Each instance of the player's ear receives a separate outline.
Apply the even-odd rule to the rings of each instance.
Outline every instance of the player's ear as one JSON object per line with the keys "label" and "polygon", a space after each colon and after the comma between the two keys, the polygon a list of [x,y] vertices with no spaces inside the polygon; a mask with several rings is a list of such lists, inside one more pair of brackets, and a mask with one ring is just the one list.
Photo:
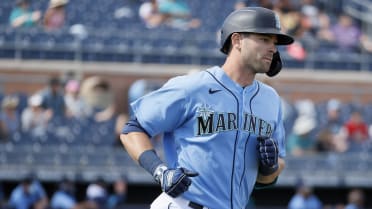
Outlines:
{"label": "player's ear", "polygon": [[239,50],[241,49],[241,34],[237,33],[233,33],[231,36],[231,48],[235,48]]}

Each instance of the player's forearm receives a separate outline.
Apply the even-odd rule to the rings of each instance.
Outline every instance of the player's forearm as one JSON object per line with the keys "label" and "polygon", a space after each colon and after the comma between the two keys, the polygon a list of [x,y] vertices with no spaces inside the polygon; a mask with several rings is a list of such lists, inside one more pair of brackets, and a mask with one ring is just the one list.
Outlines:
{"label": "player's forearm", "polygon": [[259,174],[258,174],[256,182],[264,184],[268,184],[273,182],[280,174],[284,168],[285,167],[285,163],[284,159],[280,158],[278,158],[278,161],[279,167],[277,171],[270,175],[266,176]]}
{"label": "player's forearm", "polygon": [[127,134],[121,134],[120,137],[122,143],[124,147],[132,158],[138,162],[139,157],[144,151],[153,149],[153,146],[149,138],[145,133],[139,132],[131,132]]}

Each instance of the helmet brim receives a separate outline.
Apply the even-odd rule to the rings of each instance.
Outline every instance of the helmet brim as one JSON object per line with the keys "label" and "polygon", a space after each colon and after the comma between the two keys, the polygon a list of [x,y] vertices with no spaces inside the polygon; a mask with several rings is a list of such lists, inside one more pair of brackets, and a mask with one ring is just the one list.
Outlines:
{"label": "helmet brim", "polygon": [[269,29],[253,29],[249,30],[250,33],[265,34],[269,34],[276,35],[277,37],[277,41],[276,45],[288,45],[293,43],[294,41],[294,39],[290,36],[281,32],[281,31],[275,29],[271,29],[271,28]]}
{"label": "helmet brim", "polygon": [[[289,45],[293,43],[295,39],[290,36],[281,32],[281,31],[273,29],[248,29],[250,30],[235,32],[238,33],[252,33],[270,35],[276,35],[277,37],[277,41],[276,45]],[[224,45],[220,48],[220,51],[225,54],[227,54],[228,46],[227,48],[228,41],[225,41]],[[230,35],[231,37],[231,34]]]}

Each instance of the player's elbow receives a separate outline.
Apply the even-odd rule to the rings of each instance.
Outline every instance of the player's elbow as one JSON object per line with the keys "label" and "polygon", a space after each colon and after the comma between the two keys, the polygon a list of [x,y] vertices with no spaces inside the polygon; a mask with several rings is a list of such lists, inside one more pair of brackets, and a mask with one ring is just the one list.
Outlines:
{"label": "player's elbow", "polygon": [[120,134],[120,139],[121,143],[125,146],[125,142],[127,138],[127,134]]}

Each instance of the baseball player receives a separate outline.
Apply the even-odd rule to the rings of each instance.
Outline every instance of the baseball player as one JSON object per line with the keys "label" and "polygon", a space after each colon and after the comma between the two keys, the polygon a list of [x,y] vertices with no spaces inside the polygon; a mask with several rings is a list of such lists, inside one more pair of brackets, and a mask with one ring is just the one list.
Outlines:
{"label": "baseball player", "polygon": [[[274,89],[255,79],[256,73],[265,73],[269,76],[275,76],[281,70],[282,64],[276,45],[285,45],[293,43],[293,38],[281,32],[279,20],[273,11],[258,6],[234,11],[224,21],[221,31],[221,51],[228,56],[222,66],[215,66],[197,73],[173,78],[159,89],[131,103],[135,116],[124,127],[120,138],[127,151],[143,168],[149,172],[160,185],[163,192],[151,205],[151,209],[165,209],[169,208],[184,209],[244,209],[254,188],[273,185],[284,166],[285,147],[280,98]],[[163,134],[165,160],[160,159],[154,150],[150,138],[159,134]]]}

